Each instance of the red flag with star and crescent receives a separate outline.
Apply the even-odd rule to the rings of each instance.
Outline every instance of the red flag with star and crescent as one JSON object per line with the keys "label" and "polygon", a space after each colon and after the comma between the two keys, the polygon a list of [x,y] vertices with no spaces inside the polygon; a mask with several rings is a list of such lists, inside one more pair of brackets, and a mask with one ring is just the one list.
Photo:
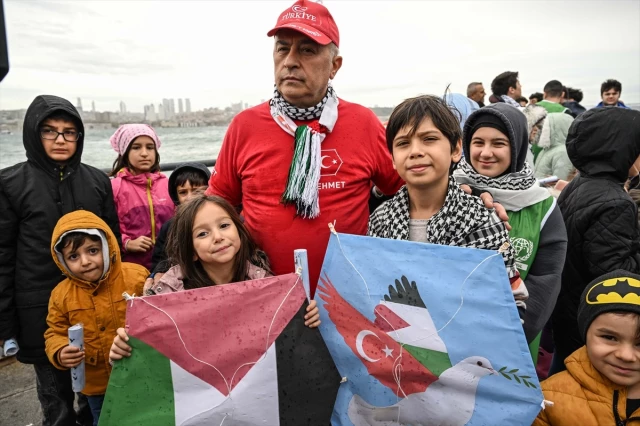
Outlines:
{"label": "red flag with star and crescent", "polygon": [[[424,392],[430,384],[439,378],[417,360],[397,342],[387,334],[390,324],[386,323],[390,317],[402,321],[400,318],[385,312],[385,321],[380,321],[378,314],[375,323],[369,320],[343,298],[335,288],[329,278],[321,276],[317,296],[325,302],[325,307],[331,320],[346,343],[365,366],[370,374],[398,395],[404,397],[413,393]],[[402,378],[402,389],[398,384],[397,376]],[[394,328],[402,324],[392,324]]]}

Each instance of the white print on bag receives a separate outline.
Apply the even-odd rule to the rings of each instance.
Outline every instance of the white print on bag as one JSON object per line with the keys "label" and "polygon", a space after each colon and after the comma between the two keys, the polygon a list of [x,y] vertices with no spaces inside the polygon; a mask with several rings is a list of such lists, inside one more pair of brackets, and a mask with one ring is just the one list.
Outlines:
{"label": "white print on bag", "polygon": [[516,267],[521,270],[527,270],[528,266],[524,263],[528,260],[532,254],[533,250],[533,243],[525,238],[516,238],[511,241],[516,254]]}
{"label": "white print on bag", "polygon": [[329,149],[327,150],[321,150],[321,176],[333,176],[337,175],[337,174],[343,163],[343,162],[336,149]]}

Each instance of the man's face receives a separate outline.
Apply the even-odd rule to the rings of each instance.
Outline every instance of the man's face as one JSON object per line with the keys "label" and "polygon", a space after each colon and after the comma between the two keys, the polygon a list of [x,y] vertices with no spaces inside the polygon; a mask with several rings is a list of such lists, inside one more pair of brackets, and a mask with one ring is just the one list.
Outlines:
{"label": "man's face", "polygon": [[514,89],[513,87],[509,88],[509,96],[515,100],[517,98],[522,96],[522,87],[519,81],[516,82],[516,86]]}
{"label": "man's face", "polygon": [[638,317],[633,314],[622,315],[614,313],[605,313],[598,316],[591,324],[587,332],[586,341],[587,353],[592,364],[601,374],[618,386],[635,387],[640,386],[640,341],[635,337],[638,324]]}
{"label": "man's face", "polygon": [[480,102],[484,103],[484,100],[486,95],[485,90],[482,84],[478,84],[480,85],[476,85],[475,91],[471,97],[471,99],[475,101],[476,102]]}
{"label": "man's face", "polygon": [[275,81],[278,90],[288,102],[300,108],[306,108],[316,105],[325,96],[329,80],[334,78],[342,63],[342,57],[333,55],[330,45],[322,46],[298,32],[291,30],[279,30],[275,37],[275,44],[273,53]]}
{"label": "man's face", "polygon": [[532,105],[535,105],[537,102],[537,98],[532,97],[532,98],[529,99],[529,103]]}
{"label": "man's face", "polygon": [[64,164],[75,154],[77,147],[77,141],[73,141],[78,137],[78,130],[75,124],[66,120],[54,119],[45,119],[40,126],[40,131],[41,141],[45,151],[46,155],[54,161],[60,164]]}
{"label": "man's face", "polygon": [[602,93],[602,100],[604,105],[616,105],[618,102],[620,96],[620,92],[619,92],[614,89],[610,89],[605,92]]}

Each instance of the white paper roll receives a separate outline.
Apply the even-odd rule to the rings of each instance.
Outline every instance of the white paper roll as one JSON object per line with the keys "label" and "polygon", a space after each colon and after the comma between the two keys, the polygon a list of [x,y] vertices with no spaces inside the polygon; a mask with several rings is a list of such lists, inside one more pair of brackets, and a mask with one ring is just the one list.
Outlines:
{"label": "white paper roll", "polygon": [[[71,368],[72,384],[72,388],[74,392],[81,392],[85,386],[85,363],[83,359],[82,361],[78,366]],[[73,326],[68,329],[69,342],[69,346],[76,347],[83,351],[84,345],[84,335],[83,324],[80,323]]]}

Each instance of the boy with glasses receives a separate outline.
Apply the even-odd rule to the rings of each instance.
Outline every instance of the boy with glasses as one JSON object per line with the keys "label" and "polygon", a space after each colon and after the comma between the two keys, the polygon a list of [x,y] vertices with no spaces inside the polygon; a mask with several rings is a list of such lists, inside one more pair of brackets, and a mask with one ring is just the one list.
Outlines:
{"label": "boy with glasses", "polygon": [[17,338],[19,349],[17,356],[18,361],[34,365],[37,379],[37,392],[42,408],[44,425],[92,424],[92,418],[84,399],[79,400],[81,414],[76,415],[73,405],[74,399],[69,371],[58,370],[49,361],[45,352],[44,334],[47,328],[46,322],[48,302],[52,290],[64,277],[52,259],[49,247],[53,230],[59,218],[74,210],[87,210],[102,218],[109,226],[120,243],[120,233],[110,182],[106,174],[95,168],[81,163],[84,135],[84,128],[79,113],[69,101],[55,96],[43,95],[37,97],[28,108],[23,125],[23,139],[27,160],[0,171],[0,344],[13,337]]}

